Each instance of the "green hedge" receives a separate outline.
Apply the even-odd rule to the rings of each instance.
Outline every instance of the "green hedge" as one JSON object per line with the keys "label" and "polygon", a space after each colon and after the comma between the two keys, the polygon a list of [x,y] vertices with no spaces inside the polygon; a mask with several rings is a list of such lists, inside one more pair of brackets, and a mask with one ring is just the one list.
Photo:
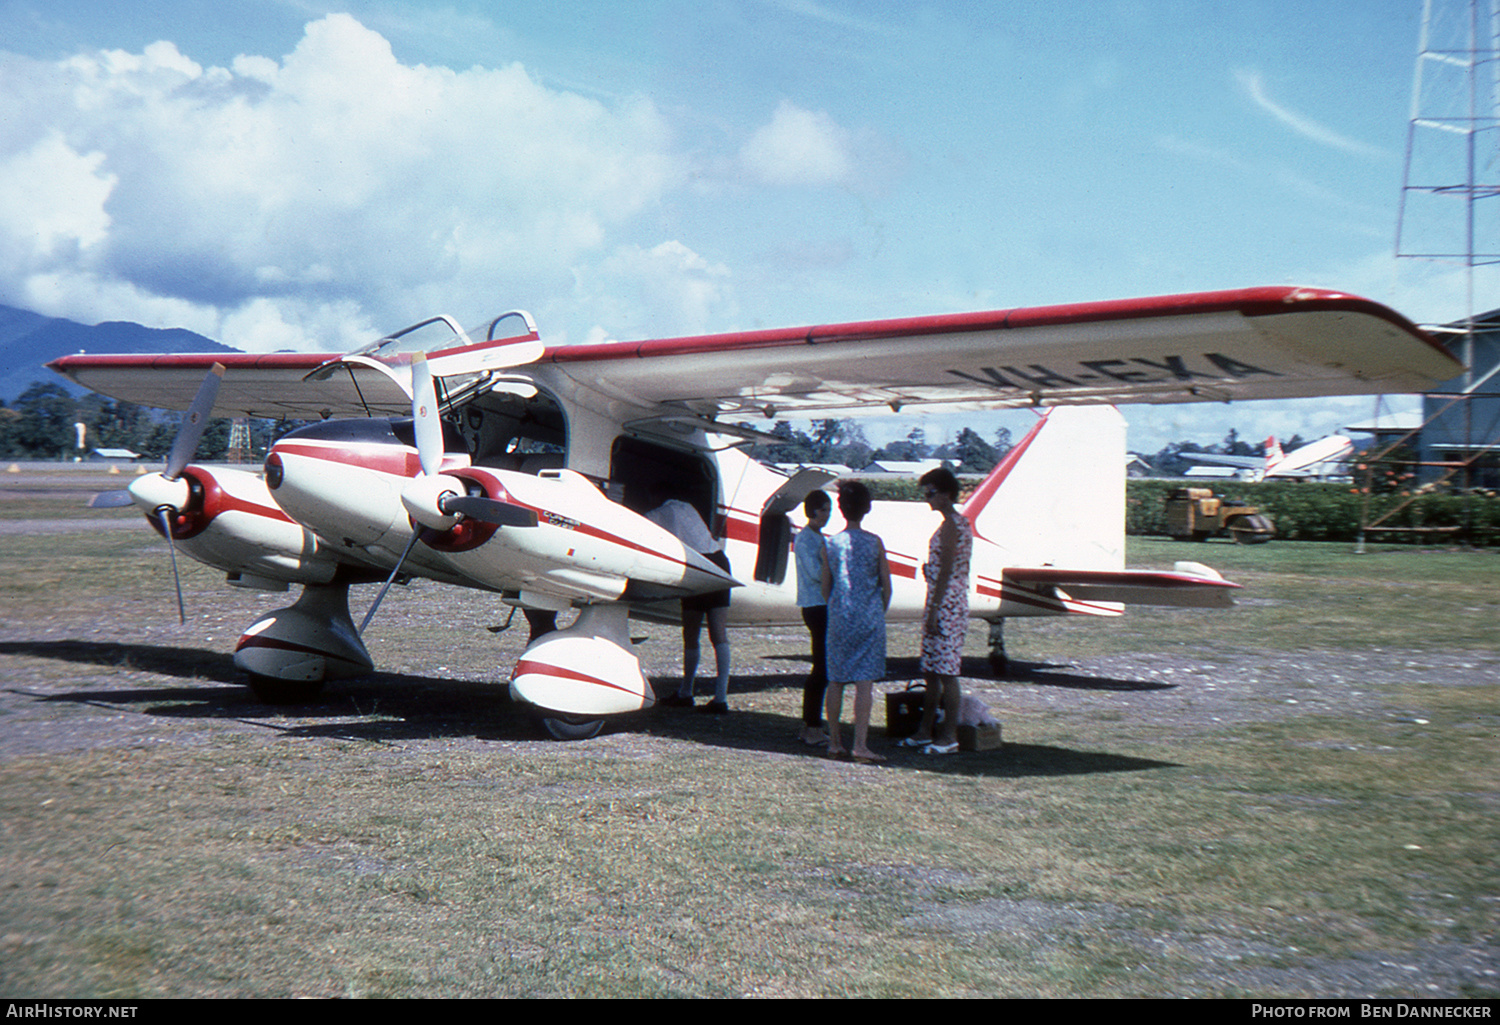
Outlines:
{"label": "green hedge", "polygon": [[[1480,492],[1465,495],[1433,493],[1415,496],[1398,493],[1369,495],[1368,507],[1355,485],[1282,482],[1203,481],[1191,485],[1210,488],[1216,495],[1257,506],[1274,520],[1278,539],[1352,542],[1357,539],[1363,513],[1371,522],[1405,501],[1410,503],[1382,523],[1382,527],[1429,528],[1413,531],[1370,531],[1366,539],[1380,542],[1420,544],[1458,542],[1487,545],[1500,545],[1500,497]],[[1165,500],[1171,491],[1188,483],[1180,480],[1131,479],[1127,483],[1127,533],[1133,535],[1166,535]],[[1469,530],[1441,531],[1430,528],[1465,527]]]}
{"label": "green hedge", "polygon": [[[1196,481],[1148,479],[1128,479],[1126,533],[1134,536],[1166,536],[1165,501],[1171,490],[1185,486],[1206,487],[1221,497],[1257,506],[1274,521],[1278,539],[1356,542],[1365,499],[1352,484],[1326,484],[1282,481],[1257,483],[1231,480]],[[1422,494],[1381,525],[1389,527],[1463,527],[1467,519],[1469,531],[1370,531],[1366,539],[1383,543],[1435,544],[1458,543],[1500,546],[1500,497],[1480,492],[1469,494]],[[873,496],[879,500],[921,501],[920,491],[914,480],[869,481]],[[1367,514],[1370,522],[1411,497],[1405,493],[1371,494]],[[974,483],[965,479],[966,489]]]}

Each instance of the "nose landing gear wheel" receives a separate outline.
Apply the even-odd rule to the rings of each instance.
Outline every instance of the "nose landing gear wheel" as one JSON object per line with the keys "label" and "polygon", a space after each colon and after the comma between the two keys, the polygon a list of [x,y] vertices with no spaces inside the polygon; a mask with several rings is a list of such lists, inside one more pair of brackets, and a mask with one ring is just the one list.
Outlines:
{"label": "nose landing gear wheel", "polygon": [[283,680],[257,674],[249,674],[248,685],[255,697],[260,703],[270,705],[288,705],[305,703],[313,701],[323,689],[324,681],[297,681]]}
{"label": "nose landing gear wheel", "polygon": [[541,722],[546,731],[555,739],[567,741],[591,739],[600,733],[604,725],[604,718],[590,718],[582,716],[542,716]]}

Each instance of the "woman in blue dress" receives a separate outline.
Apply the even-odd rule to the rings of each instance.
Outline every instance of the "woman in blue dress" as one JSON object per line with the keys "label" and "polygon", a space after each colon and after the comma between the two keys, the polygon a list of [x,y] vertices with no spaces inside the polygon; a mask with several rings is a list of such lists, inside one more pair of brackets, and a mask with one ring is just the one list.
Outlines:
{"label": "woman in blue dress", "polygon": [[[836,757],[848,754],[858,761],[870,763],[885,761],[868,747],[868,730],[872,706],[874,681],[885,676],[885,614],[891,600],[891,580],[883,543],[878,536],[862,529],[861,522],[871,509],[869,490],[858,481],[844,481],[838,488],[838,505],[847,525],[845,530],[826,539],[822,585],[828,609],[827,644],[828,686],[826,704],[829,756]],[[855,686],[853,747],[846,750],[842,745],[840,731],[844,687],[852,682]]]}

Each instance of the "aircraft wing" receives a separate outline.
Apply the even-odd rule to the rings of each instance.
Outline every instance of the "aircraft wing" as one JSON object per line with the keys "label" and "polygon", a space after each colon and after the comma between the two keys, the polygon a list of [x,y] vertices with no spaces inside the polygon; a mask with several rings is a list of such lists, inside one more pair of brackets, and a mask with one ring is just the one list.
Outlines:
{"label": "aircraft wing", "polygon": [[226,369],[211,415],[320,420],[330,417],[411,415],[411,398],[391,377],[373,368],[341,371],[322,380],[304,381],[306,376],[338,356],[332,353],[216,354],[153,355],[137,354],[81,354],[59,358],[47,365],[82,386],[113,398],[161,409],[186,410],[213,363],[221,363]]}
{"label": "aircraft wing", "polygon": [[1325,464],[1347,461],[1352,454],[1353,444],[1349,438],[1339,435],[1331,435],[1287,453],[1281,461],[1268,467],[1268,475],[1283,477],[1310,476],[1317,475],[1317,471],[1326,469]]}
{"label": "aircraft wing", "polygon": [[1198,463],[1229,466],[1247,469],[1263,469],[1266,464],[1265,456],[1238,456],[1214,453],[1192,452],[1179,452],[1178,457],[1189,462]]}
{"label": "aircraft wing", "polygon": [[732,419],[737,415],[830,416],[918,407],[927,411],[957,411],[1029,405],[1159,403],[1422,391],[1461,372],[1461,363],[1413,324],[1381,305],[1345,293],[1282,287],[709,336],[552,348],[544,358],[570,379],[614,401]]}
{"label": "aircraft wing", "polygon": [[[1463,367],[1447,350],[1393,310],[1346,293],[1287,287],[1267,288],[644,341],[549,347],[525,372],[587,405],[614,410],[622,421],[688,416],[715,418],[844,416],[862,412],[887,413],[910,407],[929,412],[1090,403],[1223,401],[1342,394],[1418,392],[1457,375]],[[333,357],[322,354],[219,355],[209,356],[68,356],[48,364],[78,383],[110,396],[162,408],[186,408],[212,361],[225,363],[227,371],[214,414],[263,417],[398,414],[411,408],[397,373],[347,370],[303,379]]]}

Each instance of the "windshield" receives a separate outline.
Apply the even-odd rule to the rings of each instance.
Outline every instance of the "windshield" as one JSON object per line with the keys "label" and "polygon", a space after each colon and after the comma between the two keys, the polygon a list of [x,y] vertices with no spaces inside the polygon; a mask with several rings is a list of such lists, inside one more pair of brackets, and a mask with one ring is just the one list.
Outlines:
{"label": "windshield", "polygon": [[480,340],[486,343],[530,340],[538,337],[534,322],[526,311],[515,310],[506,312],[466,332],[453,317],[442,315],[414,324],[350,354],[386,359],[398,354],[418,352],[437,352],[476,344]]}

